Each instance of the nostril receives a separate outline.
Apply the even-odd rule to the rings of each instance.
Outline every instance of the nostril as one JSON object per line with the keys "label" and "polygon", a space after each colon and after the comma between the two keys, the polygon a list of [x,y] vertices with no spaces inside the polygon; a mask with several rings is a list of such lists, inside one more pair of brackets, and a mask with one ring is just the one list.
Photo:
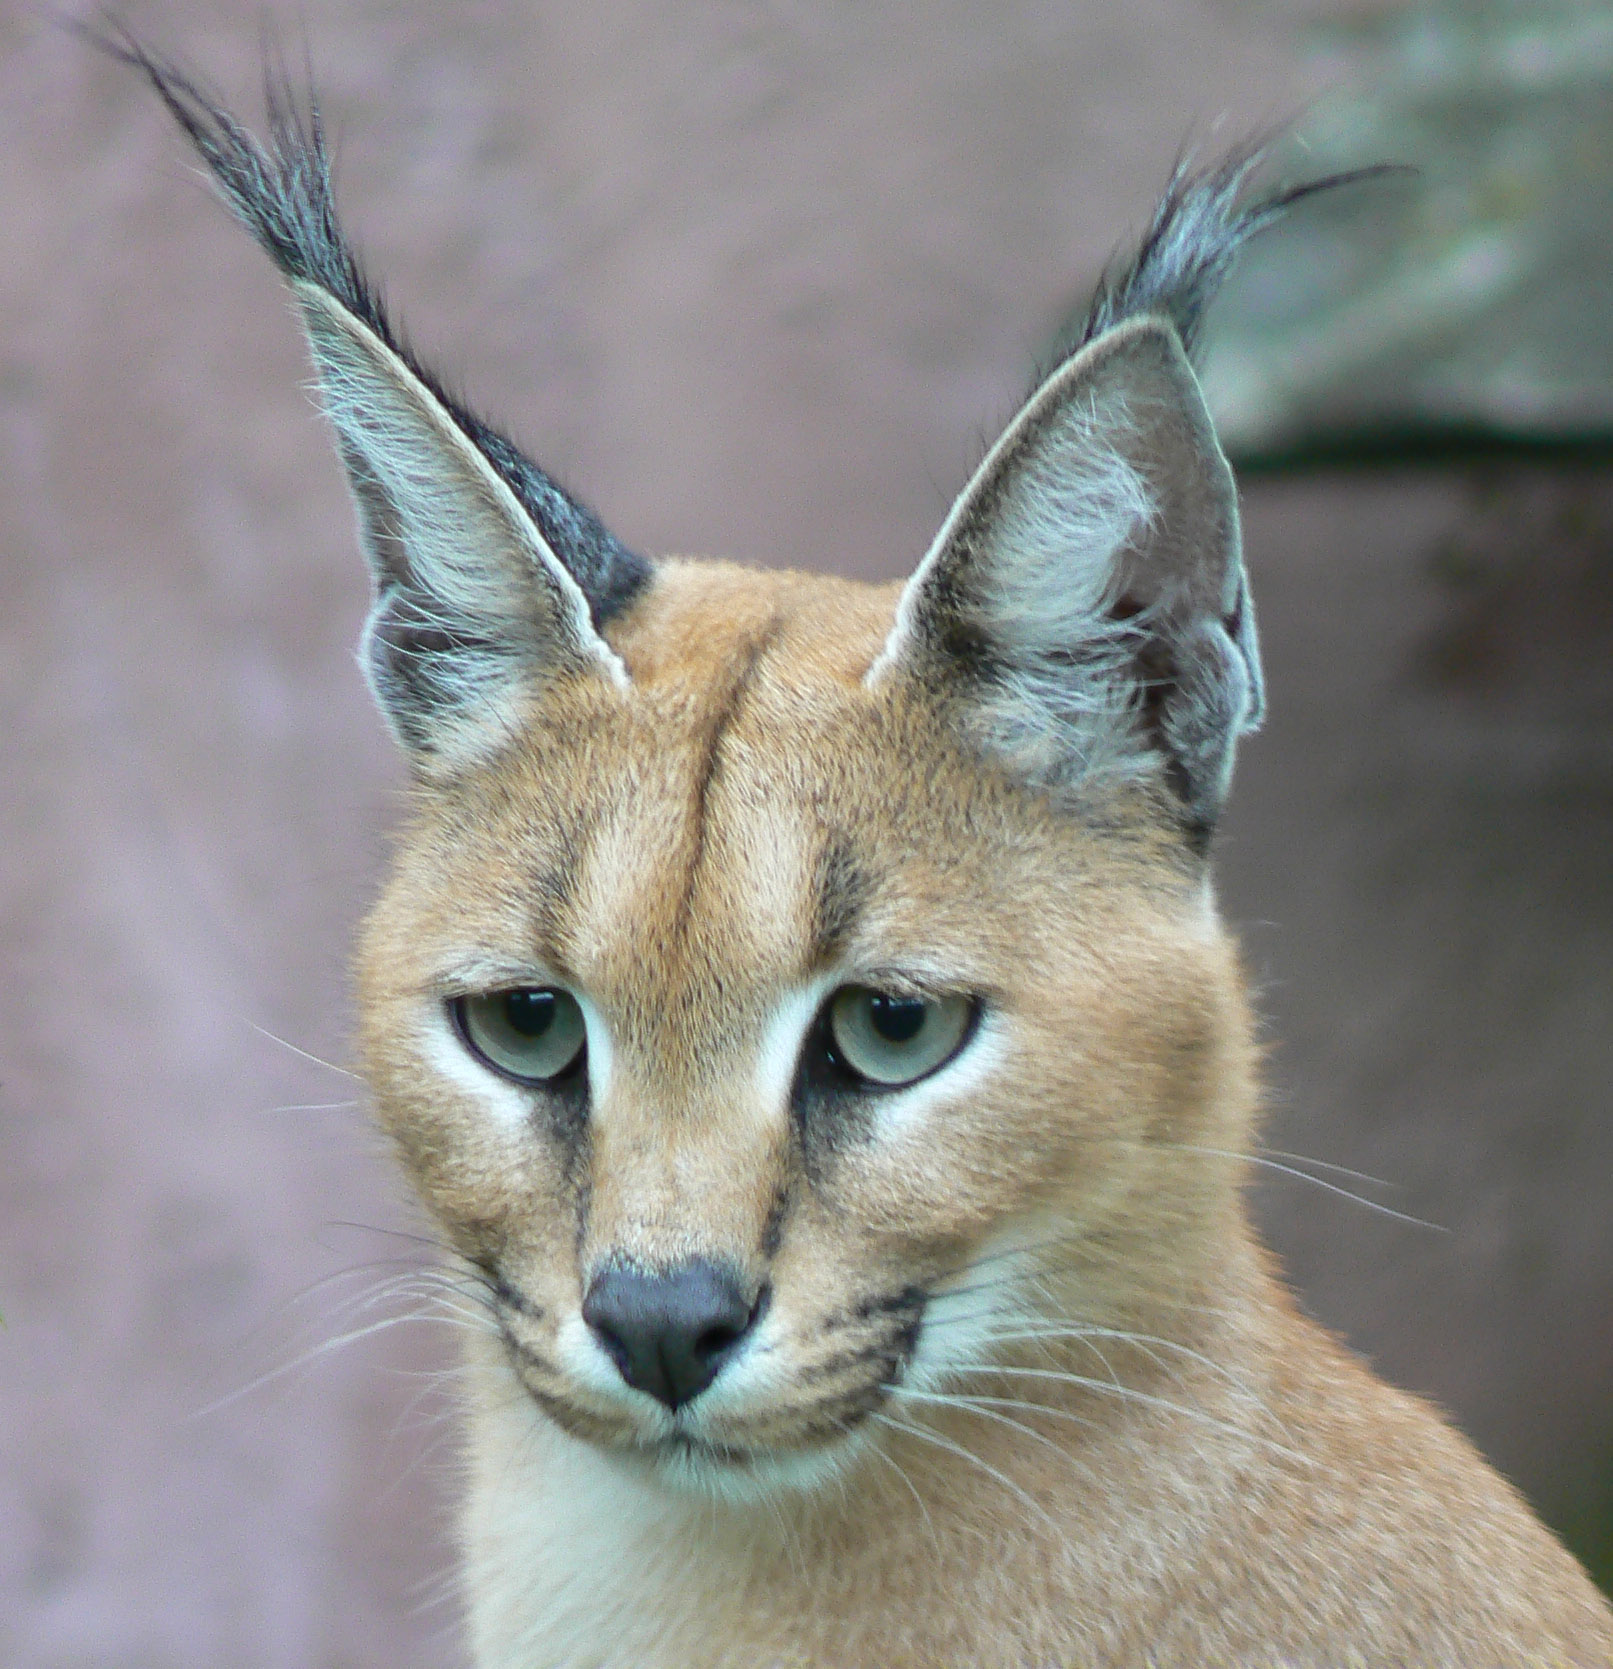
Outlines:
{"label": "nostril", "polygon": [[701,1354],[707,1356],[715,1356],[728,1348],[742,1336],[744,1329],[727,1326],[719,1326],[707,1330],[695,1340],[695,1349]]}

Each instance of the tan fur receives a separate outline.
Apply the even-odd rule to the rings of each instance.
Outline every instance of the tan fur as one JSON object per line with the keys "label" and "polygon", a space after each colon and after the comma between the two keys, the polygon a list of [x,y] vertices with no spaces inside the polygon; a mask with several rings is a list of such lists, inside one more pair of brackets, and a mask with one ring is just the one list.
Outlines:
{"label": "tan fur", "polygon": [[[363,1047],[381,1111],[430,1209],[462,1253],[504,1289],[470,1355],[466,1600],[483,1669],[756,1665],[1613,1665],[1613,1617],[1588,1580],[1503,1481],[1430,1409],[1380,1383],[1296,1309],[1253,1241],[1241,1197],[1258,1096],[1251,1023],[1236,952],[1153,787],[1115,782],[1086,802],[1057,804],[984,761],[916,680],[863,681],[889,635],[896,593],[823,578],[669,562],[607,637],[630,674],[625,688],[579,674],[535,695],[517,743],[451,786],[422,785],[360,955]],[[774,1285],[761,1362],[705,1416],[705,1435],[755,1458],[677,1468],[646,1445],[648,1399],[567,1370],[586,1271],[609,1253],[649,1267],[714,1256]],[[988,998],[987,1032],[906,1118],[870,1134],[813,1132],[791,1117],[788,1075],[759,1064],[774,1011],[791,992],[897,969]],[[536,1117],[515,1121],[491,1076],[452,1061],[443,997],[527,980],[561,980],[609,1019],[609,1074],[578,1150]],[[858,1302],[912,1284],[938,1295],[912,1374],[893,1388],[834,1365],[867,1333]],[[826,943],[818,895],[836,852],[856,863],[858,907]],[[824,1433],[816,1416],[832,1393],[847,1433]]]}

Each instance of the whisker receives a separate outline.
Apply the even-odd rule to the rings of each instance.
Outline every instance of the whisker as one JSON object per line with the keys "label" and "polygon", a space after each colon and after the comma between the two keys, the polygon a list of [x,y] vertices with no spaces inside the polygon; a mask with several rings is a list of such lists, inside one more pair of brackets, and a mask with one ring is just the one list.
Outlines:
{"label": "whisker", "polygon": [[188,1418],[195,1421],[207,1418],[229,1407],[267,1385],[275,1382],[344,1346],[358,1341],[414,1318],[407,1316],[393,1316],[325,1341],[289,1362],[280,1364],[209,1403],[192,1411]]}
{"label": "whisker", "polygon": [[[942,1546],[927,1502],[895,1457],[887,1454],[877,1441],[868,1445],[866,1452],[873,1454],[894,1470],[898,1478],[912,1496],[918,1506],[932,1541],[938,1552]],[[847,1429],[841,1421],[842,1429]]]}
{"label": "whisker", "polygon": [[[1012,1259],[1025,1258],[1079,1243],[1079,1235],[1072,1231],[1004,1248],[982,1256],[971,1258],[956,1272],[957,1276],[972,1276]],[[944,1294],[956,1289],[950,1289],[945,1284],[948,1277],[942,1277],[931,1289],[932,1296]]]}
{"label": "whisker", "polygon": [[[985,1274],[980,1280],[972,1279],[1010,1255],[1045,1258],[1047,1254],[1081,1247],[1082,1235],[1072,1232],[1016,1247],[1013,1254],[999,1253],[967,1264],[950,1276],[942,1277],[929,1290],[930,1301],[963,1298],[976,1294],[1003,1290],[1022,1283],[1040,1284],[1045,1278],[1059,1274],[1058,1268],[1029,1269]],[[1230,1307],[1205,1303],[1200,1300],[1184,1301],[1171,1292],[1145,1291],[1138,1295],[1179,1310],[1192,1311],[1213,1317],[1233,1318],[1238,1313]]]}
{"label": "whisker", "polygon": [[402,1258],[373,1260],[364,1264],[345,1267],[327,1274],[307,1284],[290,1295],[284,1302],[284,1308],[290,1308],[302,1304],[337,1285],[372,1271],[398,1265],[398,1272],[380,1281],[376,1287],[366,1289],[366,1293],[387,1288],[392,1282],[410,1277],[420,1272],[421,1266]]}
{"label": "whisker", "polygon": [[279,1036],[254,1021],[248,1020],[247,1024],[262,1036],[282,1047],[304,1060],[357,1082],[362,1082],[360,1075],[319,1057]]}
{"label": "whisker", "polygon": [[1185,1144],[1170,1144],[1175,1150],[1249,1163],[1285,1176],[1306,1182],[1317,1188],[1405,1224],[1439,1233],[1450,1232],[1447,1227],[1373,1200],[1335,1183],[1261,1153],[1240,1154],[1230,1151]]}
{"label": "whisker", "polygon": [[[944,1311],[936,1318],[944,1325],[966,1325],[996,1321],[989,1335],[992,1340],[1022,1336],[1030,1337],[1039,1329],[1050,1329],[1056,1336],[1068,1336],[1072,1330],[1102,1335],[1104,1328],[1099,1324],[1059,1314],[1056,1309],[1038,1313],[1006,1314],[988,1305],[962,1312]],[[1238,1320],[1237,1313],[1226,1307],[1170,1300],[1163,1295],[1155,1295],[1154,1302],[1160,1305],[1168,1304],[1181,1314],[1199,1317],[1211,1322]],[[1013,1283],[993,1282],[961,1293],[966,1297],[988,1297],[992,1294],[1013,1289]],[[1156,1343],[1172,1342],[1155,1338]],[[1153,1335],[1134,1335],[1139,1338]]]}
{"label": "whisker", "polygon": [[[1449,1232],[1446,1227],[1348,1189],[1313,1172],[1322,1172],[1390,1190],[1402,1185],[1338,1163],[1286,1150],[1264,1147],[1245,1152],[1187,1143],[1147,1144],[1125,1137],[1108,1137],[1103,1140],[1138,1146],[1163,1146],[1171,1150],[1255,1166],[1312,1186],[1407,1225],[1441,1233]],[[931,1299],[966,1297],[977,1291],[992,1290],[990,1269],[1012,1260],[1041,1257],[1081,1243],[1077,1230],[1002,1248],[969,1261],[952,1275],[940,1278],[931,1289]]]}
{"label": "whisker", "polygon": [[[325,1226],[381,1236],[385,1238],[401,1240],[432,1249],[451,1259],[463,1262],[462,1254],[439,1236],[405,1230],[394,1227],[344,1219],[328,1219]],[[475,1270],[475,1264],[466,1266]]]}
{"label": "whisker", "polygon": [[1271,1452],[1309,1467],[1313,1464],[1310,1458],[1258,1433],[1219,1419],[1203,1410],[1129,1386],[1120,1381],[1110,1381],[1057,1370],[1015,1369],[996,1368],[985,1363],[976,1365],[960,1365],[951,1371],[967,1373],[1018,1375],[1050,1378],[1062,1383],[1081,1387],[1101,1395],[1170,1413],[1195,1421],[1225,1435],[1254,1441]]}
{"label": "whisker", "polygon": [[417,1579],[411,1586],[413,1591],[413,1602],[407,1614],[412,1619],[418,1618],[447,1604],[460,1601],[463,1597],[463,1574],[456,1565],[446,1570]]}
{"label": "whisker", "polygon": [[1053,1440],[1018,1421],[1002,1415],[993,1415],[989,1411],[996,1408],[1014,1408],[1023,1411],[1043,1414],[1091,1429],[1101,1429],[1101,1423],[1068,1410],[1027,1400],[973,1393],[922,1392],[904,1389],[899,1394],[900,1398],[911,1398],[980,1413],[982,1417],[993,1418],[1054,1449],[1062,1456],[1074,1462],[1077,1458]]}
{"label": "whisker", "polygon": [[1336,1163],[1311,1156],[1261,1145],[1254,1150],[1256,1154],[1310,1167],[1386,1189],[1397,1190],[1404,1188],[1402,1184]]}
{"label": "whisker", "polygon": [[[194,1420],[208,1418],[266,1386],[307,1368],[329,1354],[400,1325],[411,1323],[430,1323],[488,1336],[498,1332],[485,1306],[454,1280],[450,1272],[429,1268],[407,1270],[373,1285],[337,1306],[333,1315],[340,1317],[365,1314],[382,1304],[411,1299],[415,1306],[327,1338],[195,1410],[187,1417]],[[290,1302],[301,1303],[333,1282],[362,1271],[341,1271],[314,1284]]]}
{"label": "whisker", "polygon": [[1037,1515],[1055,1535],[1062,1535],[1063,1529],[1032,1496],[1013,1480],[967,1449],[918,1422],[902,1420],[881,1411],[873,1410],[868,1418],[929,1443],[974,1465],[1019,1499],[1025,1507]]}
{"label": "whisker", "polygon": [[[409,1268],[345,1299],[330,1313],[333,1320],[370,1311],[382,1304],[402,1299],[425,1300],[457,1315],[486,1321],[491,1314],[491,1306],[474,1291],[462,1285],[446,1272],[431,1269]],[[350,1273],[345,1271],[314,1283],[287,1304],[302,1303]]]}
{"label": "whisker", "polygon": [[1131,1345],[1142,1351],[1163,1372],[1168,1374],[1174,1371],[1154,1353],[1156,1349],[1171,1351],[1221,1378],[1235,1388],[1253,1396],[1246,1377],[1203,1353],[1175,1340],[1118,1329],[1092,1327],[1082,1331],[1081,1338],[1100,1337]]}

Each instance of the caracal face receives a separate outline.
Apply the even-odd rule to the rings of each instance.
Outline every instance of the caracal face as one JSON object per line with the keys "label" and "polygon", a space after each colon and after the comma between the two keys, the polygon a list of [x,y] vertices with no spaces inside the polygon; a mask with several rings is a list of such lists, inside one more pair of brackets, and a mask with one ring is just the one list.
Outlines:
{"label": "caracal face", "polygon": [[[482,771],[422,797],[361,955],[365,1059],[385,1121],[453,1244],[485,1274],[510,1371],[542,1411],[578,1437],[632,1455],[669,1476],[778,1471],[767,1463],[837,1452],[896,1386],[937,1382],[1036,1311],[1048,1280],[1069,1286],[1083,1237],[1133,1238],[1150,1189],[1149,1145],[1201,1141],[1210,1089],[1237,1067],[1224,1040],[1240,1035],[1230,958],[1167,808],[1146,792],[1117,793],[1070,814],[971,758],[930,702],[903,686],[864,682],[890,631],[894,591],[698,564],[669,564],[611,637],[631,676],[625,689],[590,680],[544,693],[521,736]],[[741,1297],[719,1372],[698,1397],[674,1407],[627,1382],[583,1307],[603,1271],[667,1272],[695,1264],[716,1268]],[[914,1083],[878,1086],[837,1067],[825,1011],[846,987],[967,1002],[957,1046]],[[454,1000],[498,989],[569,992],[585,1017],[584,1059],[561,1084],[524,1086],[479,1058],[454,1016]],[[1076,1300],[1100,1321],[1111,1299],[1096,1277]]]}

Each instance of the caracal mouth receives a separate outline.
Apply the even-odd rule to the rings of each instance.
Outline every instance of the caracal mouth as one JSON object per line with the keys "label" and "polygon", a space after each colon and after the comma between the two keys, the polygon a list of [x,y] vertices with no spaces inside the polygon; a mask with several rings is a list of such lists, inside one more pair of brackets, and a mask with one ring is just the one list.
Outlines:
{"label": "caracal mouth", "polygon": [[678,1429],[665,1436],[636,1442],[630,1451],[642,1456],[653,1465],[706,1465],[727,1469],[749,1469],[775,1458],[773,1451],[753,1449],[712,1440]]}
{"label": "caracal mouth", "polygon": [[[631,1409],[589,1387],[579,1396],[549,1355],[522,1341],[506,1319],[499,1330],[508,1365],[537,1412],[572,1438],[622,1466],[675,1481],[723,1487],[742,1479],[799,1487],[837,1471],[867,1437],[869,1417],[884,1407],[899,1383],[887,1378],[848,1384],[806,1406],[717,1411],[703,1409],[704,1396],[675,1408]],[[897,1370],[903,1378],[911,1363],[904,1355]]]}
{"label": "caracal mouth", "polygon": [[867,1417],[885,1398],[874,1398],[855,1413],[839,1414],[829,1422],[806,1420],[766,1442],[692,1430],[681,1411],[672,1414],[663,1430],[649,1431],[623,1420],[608,1420],[548,1395],[533,1394],[534,1405],[551,1421],[614,1466],[634,1476],[676,1490],[741,1501],[757,1500],[781,1493],[807,1493],[841,1472],[871,1431]]}
{"label": "caracal mouth", "polygon": [[785,1494],[810,1493],[841,1472],[862,1433],[852,1428],[833,1438],[798,1447],[747,1447],[710,1441],[684,1432],[605,1451],[612,1460],[672,1491],[719,1498],[738,1503],[759,1501]]}

